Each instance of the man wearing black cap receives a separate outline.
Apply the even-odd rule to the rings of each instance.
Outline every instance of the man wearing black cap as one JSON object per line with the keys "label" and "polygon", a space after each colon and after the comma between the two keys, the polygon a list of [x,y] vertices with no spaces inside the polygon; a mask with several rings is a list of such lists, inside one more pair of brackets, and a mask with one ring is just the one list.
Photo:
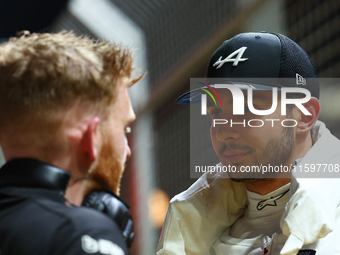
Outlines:
{"label": "man wearing black cap", "polygon": [[[340,254],[340,246],[336,241],[340,233],[340,209],[338,205],[340,200],[339,189],[340,181],[335,178],[321,179],[317,177],[338,177],[340,157],[340,141],[331,134],[323,123],[317,120],[320,111],[319,96],[319,85],[313,63],[304,50],[290,39],[282,35],[263,32],[240,34],[224,42],[211,58],[204,87],[194,89],[178,98],[178,103],[202,103],[202,115],[207,111],[212,116],[211,136],[214,149],[221,162],[214,170],[206,173],[187,190],[172,198],[158,249],[157,254],[257,254]],[[219,97],[215,102],[214,96]]]}

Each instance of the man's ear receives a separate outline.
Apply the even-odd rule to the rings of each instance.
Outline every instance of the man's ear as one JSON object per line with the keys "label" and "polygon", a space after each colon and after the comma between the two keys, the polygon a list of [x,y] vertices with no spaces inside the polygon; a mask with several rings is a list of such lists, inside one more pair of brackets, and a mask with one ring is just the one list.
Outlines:
{"label": "man's ear", "polygon": [[320,104],[318,99],[314,97],[312,97],[309,101],[303,104],[303,106],[312,114],[310,115],[306,115],[299,111],[300,114],[297,127],[297,134],[301,134],[310,131],[314,125],[318,118],[320,111]]}
{"label": "man's ear", "polygon": [[82,149],[84,153],[88,154],[88,156],[91,162],[93,162],[97,159],[98,153],[98,145],[100,141],[100,135],[98,131],[98,126],[100,122],[100,118],[98,117],[93,117],[87,125],[87,128],[83,134],[83,136],[81,142],[81,149]]}

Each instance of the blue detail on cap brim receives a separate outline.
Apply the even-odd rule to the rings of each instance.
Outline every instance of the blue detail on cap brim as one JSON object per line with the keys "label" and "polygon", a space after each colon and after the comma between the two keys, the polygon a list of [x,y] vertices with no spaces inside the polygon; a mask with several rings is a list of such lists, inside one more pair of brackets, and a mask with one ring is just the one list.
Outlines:
{"label": "blue detail on cap brim", "polygon": [[[200,103],[201,101],[201,94],[205,94],[206,93],[200,89],[202,88],[197,88],[185,93],[176,99],[177,103],[180,104],[189,104]],[[254,91],[272,91],[273,87],[274,86],[269,86],[265,85],[250,83],[232,83],[234,84],[229,83],[228,84],[237,86],[238,85],[248,85],[252,87]],[[242,87],[239,88],[242,90],[246,90],[246,88]],[[276,87],[278,88],[278,92],[279,91],[282,89],[280,87]],[[209,86],[215,87],[215,85],[211,85]]]}

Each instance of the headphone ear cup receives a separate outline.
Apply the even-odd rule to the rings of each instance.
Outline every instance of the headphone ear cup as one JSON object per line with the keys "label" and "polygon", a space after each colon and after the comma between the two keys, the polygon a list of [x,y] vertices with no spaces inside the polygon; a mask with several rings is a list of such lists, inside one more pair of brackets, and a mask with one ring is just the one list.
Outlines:
{"label": "headphone ear cup", "polygon": [[111,218],[118,226],[125,240],[129,249],[131,247],[134,239],[134,231],[133,220],[128,208],[128,206],[113,194],[105,191],[93,191],[85,197],[82,204],[83,206],[95,209],[105,214]]}

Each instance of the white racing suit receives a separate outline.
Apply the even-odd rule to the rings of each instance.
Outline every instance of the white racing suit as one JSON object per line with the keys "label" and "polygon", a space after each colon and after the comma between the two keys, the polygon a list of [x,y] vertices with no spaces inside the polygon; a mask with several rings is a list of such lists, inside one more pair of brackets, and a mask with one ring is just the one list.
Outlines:
{"label": "white racing suit", "polygon": [[[245,250],[241,244],[242,240],[233,239],[234,245],[232,254],[228,249],[227,245],[223,248],[223,242],[220,238],[222,234],[226,234],[231,225],[243,214],[248,203],[246,187],[243,183],[236,183],[225,177],[221,178],[223,173],[204,174],[190,187],[185,191],[175,196],[171,201],[157,249],[157,255],[171,254],[178,255],[235,254],[239,255],[272,254],[280,254],[289,255],[293,254],[320,255],[340,254],[340,207],[338,207],[340,200],[340,172],[336,172],[336,165],[340,165],[340,141],[332,135],[322,122],[318,121],[313,128],[313,145],[303,159],[299,161],[297,167],[314,164],[324,164],[331,165],[334,170],[330,178],[303,178],[308,175],[301,175],[297,172],[292,172],[289,196],[289,200],[282,215],[280,225],[282,232],[267,238],[261,237],[257,240],[244,239],[252,244]],[[222,247],[215,252],[210,253],[212,245]]]}

